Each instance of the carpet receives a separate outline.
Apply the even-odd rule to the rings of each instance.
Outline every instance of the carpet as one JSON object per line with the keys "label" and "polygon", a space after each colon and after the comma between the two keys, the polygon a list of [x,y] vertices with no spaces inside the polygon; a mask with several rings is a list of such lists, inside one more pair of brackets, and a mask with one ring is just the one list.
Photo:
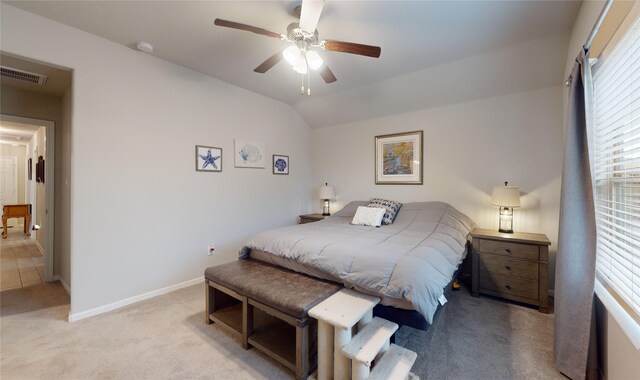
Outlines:
{"label": "carpet", "polygon": [[396,343],[416,352],[419,356],[411,370],[423,380],[432,379],[567,379],[556,370],[553,359],[553,314],[539,313],[536,309],[514,304],[495,298],[482,296],[478,298],[471,297],[469,291],[463,286],[460,291],[448,293],[448,303],[441,309],[429,331],[416,330],[405,326],[400,329],[396,336]]}
{"label": "carpet", "polygon": [[[20,379],[292,379],[291,372],[255,349],[243,350],[236,339],[218,327],[204,324],[204,285],[193,286],[94,317],[69,324],[67,320],[69,309],[69,298],[59,282],[0,292],[0,376],[3,380]],[[396,342],[417,352],[419,357],[412,371],[424,379],[468,379],[563,378],[553,367],[551,349],[553,315],[539,314],[536,310],[483,297],[475,299],[464,289],[449,295],[449,302],[441,311],[432,329],[426,332],[404,327],[398,333]]]}

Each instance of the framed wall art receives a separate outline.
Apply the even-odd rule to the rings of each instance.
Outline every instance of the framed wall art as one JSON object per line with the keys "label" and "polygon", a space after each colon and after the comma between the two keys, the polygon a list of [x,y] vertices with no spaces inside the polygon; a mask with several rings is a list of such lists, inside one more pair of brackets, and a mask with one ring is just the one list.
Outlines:
{"label": "framed wall art", "polygon": [[36,165],[36,182],[39,183],[44,183],[45,181],[45,161],[43,157],[44,156],[39,156]]}
{"label": "framed wall art", "polygon": [[375,138],[375,184],[412,184],[421,185],[423,182],[423,131],[414,131],[409,132],[377,136]]}
{"label": "framed wall art", "polygon": [[234,142],[234,147],[235,167],[244,168],[265,168],[265,144],[257,142],[249,142],[235,139]]}
{"label": "framed wall art", "polygon": [[222,148],[205,146],[196,145],[195,159],[196,165],[196,171],[213,172],[222,172]]}
{"label": "framed wall art", "polygon": [[288,175],[289,173],[289,156],[283,155],[278,155],[274,154],[273,157],[272,165],[273,169],[273,174]]}

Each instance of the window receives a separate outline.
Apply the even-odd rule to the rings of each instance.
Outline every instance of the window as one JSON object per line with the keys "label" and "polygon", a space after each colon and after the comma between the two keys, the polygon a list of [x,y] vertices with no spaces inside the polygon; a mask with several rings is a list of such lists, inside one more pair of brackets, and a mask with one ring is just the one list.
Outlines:
{"label": "window", "polygon": [[637,321],[640,314],[640,21],[637,20],[620,41],[595,67],[593,81],[594,85],[595,121],[591,134],[593,146],[591,154],[592,159],[597,230],[597,252],[596,271],[600,280],[612,289]]}

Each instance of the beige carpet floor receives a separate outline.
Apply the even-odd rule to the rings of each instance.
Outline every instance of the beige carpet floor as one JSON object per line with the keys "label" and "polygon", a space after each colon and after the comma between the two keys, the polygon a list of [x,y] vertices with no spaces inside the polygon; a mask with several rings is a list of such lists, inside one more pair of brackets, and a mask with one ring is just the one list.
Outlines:
{"label": "beige carpet floor", "polygon": [[1,380],[20,379],[281,379],[291,378],[289,372],[256,350],[244,350],[235,339],[220,329],[204,323],[204,286],[194,286],[94,317],[68,324],[69,297],[58,282],[2,292],[0,320],[0,376]]}
{"label": "beige carpet floor", "polygon": [[[291,379],[291,373],[258,351],[241,349],[238,341],[216,326],[204,324],[204,286],[194,286],[94,317],[69,324],[66,320],[69,312],[69,298],[58,282],[2,292],[0,316],[0,376],[2,380],[27,379]],[[539,313],[533,309],[485,297],[473,298],[464,290],[448,294],[449,302],[439,315],[432,329],[424,332],[405,327],[398,332],[397,343],[416,351],[419,356],[412,370],[423,379],[541,379],[564,378],[554,369],[551,351],[553,315]]]}

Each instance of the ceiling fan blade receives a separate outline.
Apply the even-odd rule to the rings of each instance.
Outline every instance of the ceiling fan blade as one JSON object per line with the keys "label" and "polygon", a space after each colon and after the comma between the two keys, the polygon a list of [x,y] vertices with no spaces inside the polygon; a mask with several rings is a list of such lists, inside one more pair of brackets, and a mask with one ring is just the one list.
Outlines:
{"label": "ceiling fan blade", "polygon": [[337,79],[333,73],[325,63],[318,71],[327,85],[329,83],[335,82]]}
{"label": "ceiling fan blade", "polygon": [[231,21],[219,19],[215,19],[214,24],[218,26],[226,27],[243,30],[266,36],[280,39],[282,36],[281,34],[269,31],[268,30],[252,26]]}
{"label": "ceiling fan blade", "polygon": [[381,48],[376,46],[366,45],[354,43],[340,41],[330,40],[324,40],[323,45],[324,49],[328,51],[334,51],[367,56],[377,58],[381,55]]}
{"label": "ceiling fan blade", "polygon": [[323,9],[325,0],[303,0],[302,5],[299,25],[302,30],[309,33],[314,33],[316,29],[319,19]]}
{"label": "ceiling fan blade", "polygon": [[280,61],[283,57],[282,52],[279,51],[270,57],[252,71],[260,73],[265,73]]}

